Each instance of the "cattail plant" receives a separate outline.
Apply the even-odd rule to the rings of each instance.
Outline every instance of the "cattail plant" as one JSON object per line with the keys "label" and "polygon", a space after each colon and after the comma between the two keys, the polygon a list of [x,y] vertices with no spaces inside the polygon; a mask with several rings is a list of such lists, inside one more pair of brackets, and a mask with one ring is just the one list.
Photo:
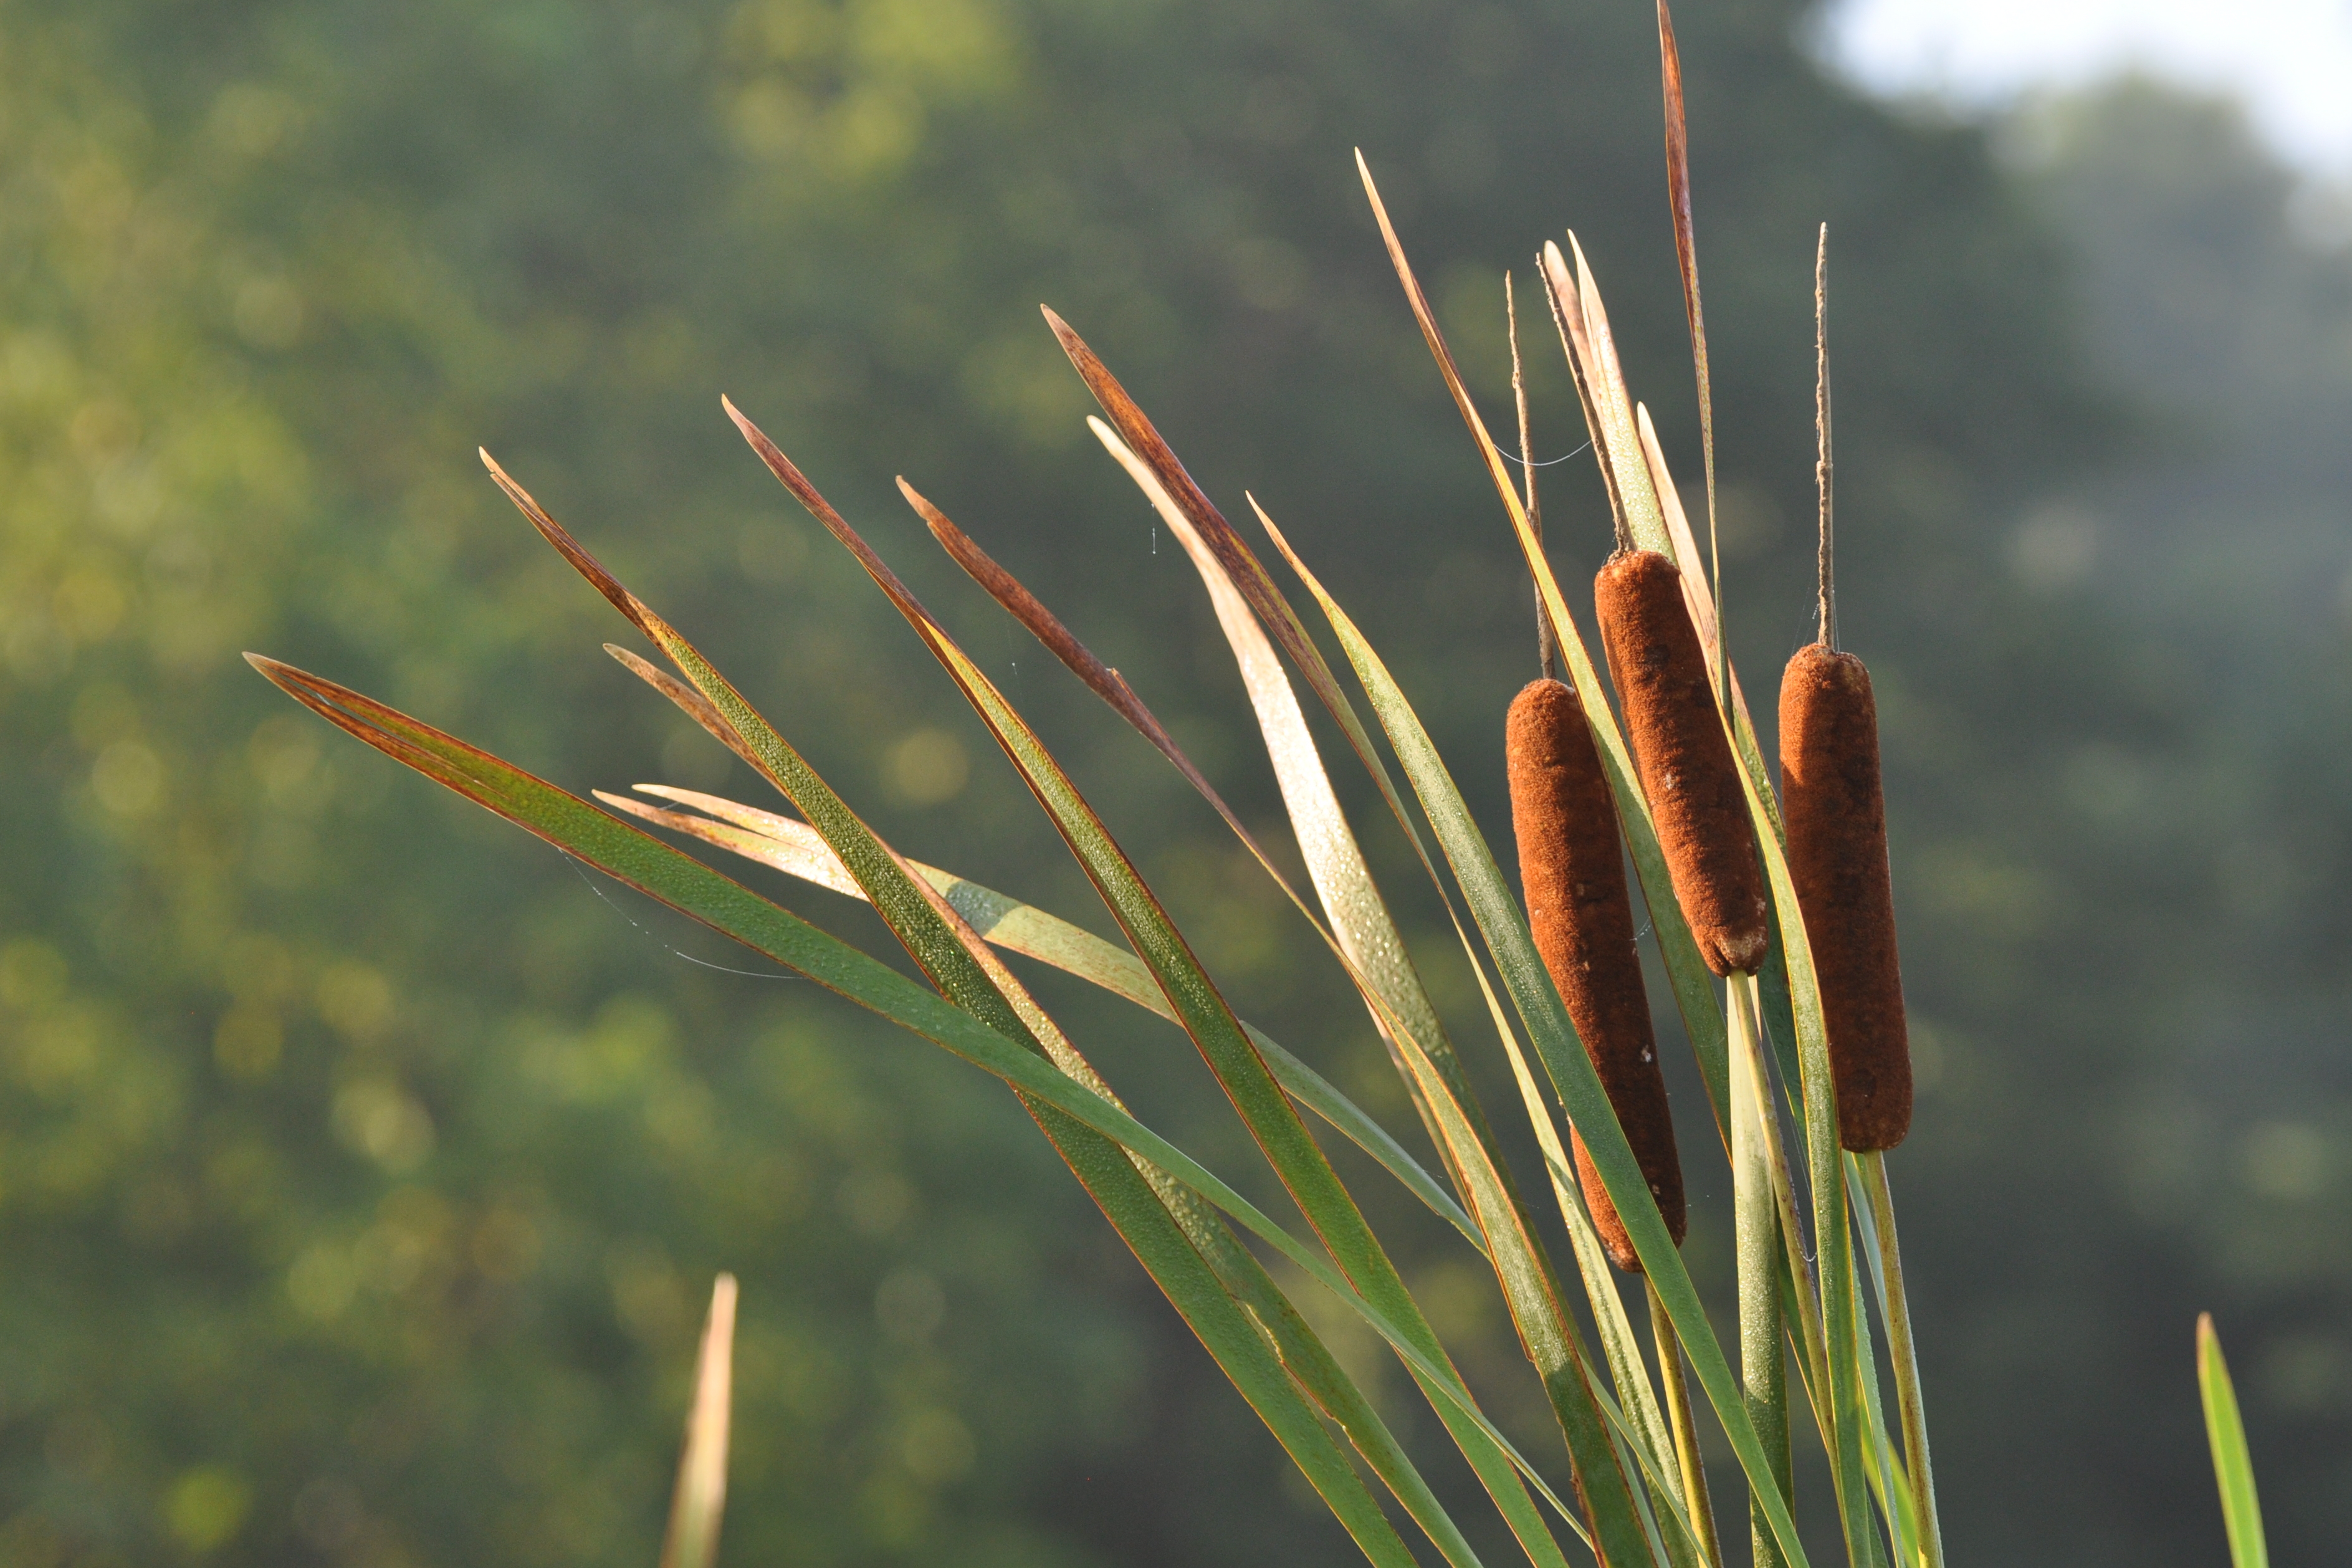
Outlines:
{"label": "cattail plant", "polygon": [[[1815,913],[1793,795],[1785,825],[1721,631],[1721,572],[1709,581],[1646,412],[1627,392],[1597,285],[1577,244],[1544,246],[1539,269],[1609,495],[1615,549],[1595,593],[1622,725],[1538,534],[1532,490],[1516,491],[1360,155],[1364,187],[1409,304],[1478,450],[1537,589],[1544,677],[1510,705],[1507,760],[1524,909],[1402,686],[1287,535],[1253,501],[1256,521],[1318,613],[1365,702],[1360,707],[1265,562],[1193,480],[1168,441],[1077,331],[1048,310],[1047,323],[1103,412],[1093,431],[1185,545],[1240,668],[1311,886],[1297,889],[1135,690],[928,497],[902,479],[905,499],[956,562],[1173,764],[1265,869],[1352,989],[1418,1115],[1435,1168],[1307,1063],[1241,1017],[1102,819],[1019,712],[798,464],[730,402],[725,409],[762,464],[858,563],[955,684],[1064,838],[1119,931],[1117,942],[890,846],[703,655],[494,463],[491,474],[530,521],[672,668],[616,649],[650,685],[760,772],[790,812],[653,785],[591,804],[346,687],[256,656],[261,672],[331,722],[610,874],[934,1042],[1003,1081],[1366,1557],[1384,1568],[1414,1568],[1409,1529],[1454,1568],[1481,1562],[1450,1504],[1293,1300],[1316,1289],[1380,1336],[1532,1568],[1564,1568],[1582,1550],[1610,1568],[1725,1568],[1699,1424],[1711,1420],[1745,1491],[1755,1562],[1804,1565],[1789,1455],[1792,1428],[1818,1432],[1830,1468],[1837,1546],[1853,1568],[1941,1568],[1942,1550],[1883,1143],[1840,1146],[1846,1081],[1832,1066],[1835,904]],[[998,954],[1002,949],[1060,968],[1173,1024],[1204,1062],[1307,1228],[1299,1235],[1139,1118]],[[1486,1263],[1561,1447],[1540,1463],[1493,1423],[1307,1117],[1358,1146]],[[1686,1223],[1683,1175],[1633,932],[1636,885],[1733,1178],[1739,1293],[1737,1371],[1677,1248]],[[1445,913],[1486,1005],[1464,1037],[1433,1002],[1340,803],[1294,681],[1330,715]],[[873,906],[922,977],[862,952],[636,823],[645,823]],[[1714,464],[1678,61],[1660,4],[1669,194],[1693,342],[1709,495]],[[1465,1063],[1474,1048],[1506,1065],[1541,1160],[1545,1210],[1514,1172]],[[702,1500],[680,1561],[708,1555],[719,1479],[706,1442],[679,1493]],[[1639,1270],[1654,1356],[1635,1331],[1619,1270]]]}
{"label": "cattail plant", "polygon": [[1913,1083],[1895,937],[1874,690],[1867,669],[1859,657],[1838,648],[1834,588],[1834,518],[1826,329],[1826,229],[1817,261],[1817,470],[1820,497],[1818,638],[1793,655],[1782,674],[1779,709],[1782,798],[1787,819],[1790,870],[1814,952],[1834,1078],[1842,1145],[1853,1152],[1882,1151],[1900,1144],[1910,1126]]}

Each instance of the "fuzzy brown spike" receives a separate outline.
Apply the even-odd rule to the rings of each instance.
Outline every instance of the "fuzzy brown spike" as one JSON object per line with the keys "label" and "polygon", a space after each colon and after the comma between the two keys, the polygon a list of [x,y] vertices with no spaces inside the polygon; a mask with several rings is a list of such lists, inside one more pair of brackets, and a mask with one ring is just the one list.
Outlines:
{"label": "fuzzy brown spike", "polygon": [[1819,978],[1843,1147],[1854,1152],[1891,1149],[1906,1136],[1912,1113],[1913,1083],[1894,921],[1874,693],[1867,670],[1858,658],[1818,643],[1801,648],[1785,669],[1780,705],[1782,790],[1790,866]]}
{"label": "fuzzy brown spike", "polygon": [[1751,973],[1762,963],[1769,945],[1769,915],[1748,807],[1710,683],[1707,666],[1684,599],[1679,570],[1668,557],[1654,552],[1627,552],[1613,558],[1596,577],[1596,613],[1634,757],[1678,903],[1706,963],[1716,974]]}
{"label": "fuzzy brown spike", "polygon": [[[1685,1198],[1675,1135],[1637,951],[1613,802],[1588,723],[1572,687],[1547,678],[1526,686],[1511,704],[1507,720],[1507,766],[1524,893],[1534,942],[1600,1078],[1676,1245],[1686,1231]],[[1640,1274],[1640,1258],[1580,1140],[1572,1134],[1578,1179],[1605,1249],[1619,1268]]]}

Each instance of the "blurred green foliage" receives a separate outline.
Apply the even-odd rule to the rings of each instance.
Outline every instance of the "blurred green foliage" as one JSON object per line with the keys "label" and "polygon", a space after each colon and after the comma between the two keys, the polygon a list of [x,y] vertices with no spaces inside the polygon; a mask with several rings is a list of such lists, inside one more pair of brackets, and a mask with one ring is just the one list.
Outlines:
{"label": "blurred green foliage", "polygon": [[[1049,300],[1158,416],[1213,494],[1249,487],[1285,521],[1411,684],[1499,825],[1500,713],[1531,669],[1525,591],[1482,480],[1381,257],[1347,159],[1360,143],[1479,390],[1499,410],[1506,356],[1498,272],[1573,220],[1667,447],[1696,466],[1678,297],[1659,173],[1654,37],[1642,5],[1174,0],[9,1],[0,53],[0,1557],[12,1563],[652,1561],[702,1292],[732,1268],[745,1281],[728,1557],[740,1562],[1193,1563],[1348,1559],[1339,1531],[1286,1491],[1276,1453],[1006,1098],[805,987],[699,965],[751,966],[294,712],[236,658],[258,647],[384,697],[583,791],[644,778],[753,793],[753,783],[593,649],[618,626],[505,508],[472,465],[478,441],[728,668],[878,826],[910,851],[1085,918],[1084,884],[878,600],[742,451],[714,406],[731,391],[1034,709],[1246,1010],[1379,1110],[1402,1110],[1337,982],[1173,779],[953,581],[888,494],[903,470],[1069,616],[1257,818],[1276,810],[1222,647],[1173,550],[1079,426],[1082,392],[1034,313]],[[2341,978],[2342,622],[2246,608],[2198,628],[2246,655],[2242,683],[2200,683],[2157,586],[2114,576],[2068,532],[2103,479],[2096,465],[2164,445],[2121,300],[2133,239],[2117,160],[2179,196],[2141,136],[2057,138],[2031,178],[2004,174],[1975,132],[1898,120],[1823,80],[1784,0],[1724,0],[1682,16],[1719,405],[1729,613],[1751,672],[1776,668],[1811,613],[1810,267],[1815,222],[1832,234],[1846,641],[1873,659],[1884,707],[1909,983],[1923,1054],[1921,1131],[1896,1162],[1955,1552],[1982,1560],[2204,1561],[2186,1512],[2206,1496],[2187,1350],[2191,1309],[2234,1288],[2230,1237],[2341,1210],[2336,1143],[2297,1086],[2343,1102],[2340,1068],[2300,1065],[2232,1100],[2201,1087],[2301,1031],[2307,1041]],[[1179,1040],[1041,984],[1155,1121],[1189,1134],[1204,1090]],[[2242,153],[2194,199],[2219,245],[2292,255],[2279,194]],[[2264,1422],[2293,1402],[2249,1376],[2256,1453],[2284,1554],[2342,1516],[2263,1449]],[[1551,538],[1577,581],[1606,550],[1589,466],[1545,470]],[[1583,439],[1556,355],[1529,343],[1539,447]],[[1433,1235],[1416,1280],[1465,1324],[1500,1314]],[[2333,650],[2334,685],[2260,710],[2239,691]],[[2306,395],[2250,349],[2227,400],[2271,388],[2264,422]],[[2280,1266],[2262,1289],[2342,1301],[2336,1272]],[[2201,823],[2304,826],[2190,857]],[[2290,1344],[2352,1379],[2341,1334],[2306,1327]],[[2245,1195],[2206,1204],[2243,1125]],[[794,890],[791,900],[871,942],[878,927]],[[2236,758],[2171,791],[2168,758]],[[1727,1276],[1727,1238],[1695,1232],[1695,1261]],[[2252,966],[2300,931],[2292,974]]]}
{"label": "blurred green foliage", "polygon": [[[2352,564],[2341,435],[2352,415],[2352,247],[2344,187],[2294,176],[2260,145],[2237,107],[2131,79],[2020,114],[2004,137],[2024,184],[2080,257],[2079,294],[2096,366],[2138,389],[2146,417],[2129,462],[2065,489],[2024,516],[2010,544],[2013,569],[2053,605],[2093,604],[2109,617],[2122,661],[2163,721],[2084,732],[2056,777],[2053,796],[2118,868],[2111,905],[2135,910],[2135,1037],[2095,1105],[2108,1163],[2098,1194],[2128,1215],[2106,1274],[2149,1281],[2165,1303],[2210,1300],[2238,1340],[2251,1437],[2279,1527],[2313,1556],[2352,1527],[2352,1073],[2347,1053],[2346,884],[2352,855]],[[2111,1482],[2117,1498],[2158,1497],[2168,1481],[2151,1466]],[[2137,1352],[2111,1340],[2098,1358],[2119,1371]]]}

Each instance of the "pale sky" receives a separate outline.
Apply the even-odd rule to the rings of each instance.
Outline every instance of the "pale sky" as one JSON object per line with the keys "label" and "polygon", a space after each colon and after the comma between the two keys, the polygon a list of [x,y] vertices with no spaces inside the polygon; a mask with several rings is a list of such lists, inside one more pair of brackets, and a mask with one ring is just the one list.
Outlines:
{"label": "pale sky", "polygon": [[2295,164],[2338,180],[2352,178],[2352,0],[1831,0],[1824,50],[1850,77],[1873,89],[1891,92],[1927,91],[1973,105],[1993,105],[2036,87],[2082,82],[2134,64],[2175,79],[2231,90],[2250,106],[2257,127]]}

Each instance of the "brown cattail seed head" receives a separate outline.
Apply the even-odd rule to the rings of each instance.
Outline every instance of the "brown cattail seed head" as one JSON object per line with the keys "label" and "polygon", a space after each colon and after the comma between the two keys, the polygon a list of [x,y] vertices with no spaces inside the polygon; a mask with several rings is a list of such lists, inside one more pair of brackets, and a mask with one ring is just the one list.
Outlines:
{"label": "brown cattail seed head", "polygon": [[1756,972],[1769,946],[1769,914],[1747,801],[1710,685],[1707,666],[1683,598],[1680,574],[1672,560],[1655,552],[1628,552],[1612,560],[1596,577],[1596,612],[1638,770],[1678,903],[1707,966],[1717,975]]}
{"label": "brown cattail seed head", "polygon": [[1786,667],[1780,700],[1781,776],[1790,865],[1822,993],[1843,1147],[1856,1152],[1892,1148],[1906,1137],[1912,1113],[1913,1085],[1893,913],[1874,694],[1868,673],[1860,658],[1817,643],[1801,648]]}
{"label": "brown cattail seed head", "polygon": [[[1525,687],[1510,706],[1507,722],[1507,765],[1523,887],[1534,942],[1591,1060],[1676,1245],[1686,1230],[1685,1201],[1671,1117],[1637,952],[1613,799],[1584,714],[1571,687],[1546,679]],[[1640,1273],[1639,1257],[1580,1139],[1572,1134],[1578,1177],[1603,1246],[1619,1268]]]}

